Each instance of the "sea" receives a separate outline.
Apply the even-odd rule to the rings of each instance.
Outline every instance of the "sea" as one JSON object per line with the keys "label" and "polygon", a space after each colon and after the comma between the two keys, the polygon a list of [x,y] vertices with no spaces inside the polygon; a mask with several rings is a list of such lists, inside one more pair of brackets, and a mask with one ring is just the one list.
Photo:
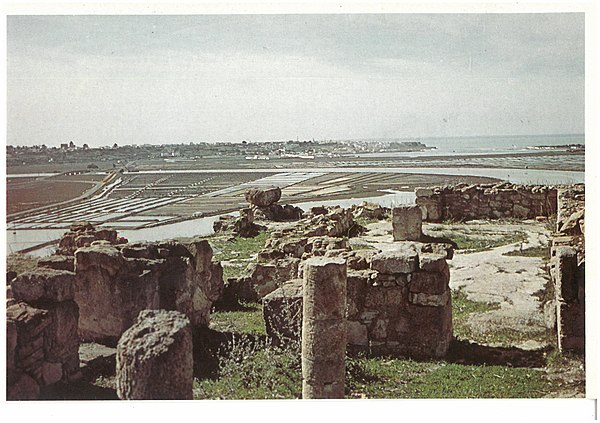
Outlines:
{"label": "sea", "polygon": [[358,156],[364,157],[418,156],[452,156],[502,154],[519,153],[542,151],[531,148],[538,146],[556,146],[576,144],[585,145],[585,134],[559,134],[557,135],[522,135],[488,136],[442,137],[399,139],[393,139],[393,141],[418,141],[429,147],[436,147],[434,149],[417,152],[375,153],[365,153]]}

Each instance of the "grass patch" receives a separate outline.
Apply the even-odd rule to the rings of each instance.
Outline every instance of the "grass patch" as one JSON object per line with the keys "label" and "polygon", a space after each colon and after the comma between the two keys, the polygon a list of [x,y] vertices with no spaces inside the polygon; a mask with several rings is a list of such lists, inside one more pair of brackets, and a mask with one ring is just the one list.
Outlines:
{"label": "grass patch", "polygon": [[239,334],[266,335],[265,326],[262,311],[262,305],[259,303],[249,303],[241,303],[241,310],[229,311],[213,311],[211,314],[211,321],[210,325],[212,329],[224,332],[231,332]]}
{"label": "grass patch", "polygon": [[452,297],[452,308],[453,330],[454,335],[457,339],[468,340],[475,340],[475,335],[468,324],[468,319],[471,314],[476,313],[484,313],[490,311],[499,309],[500,305],[497,303],[486,303],[473,301],[467,298],[467,294],[460,289],[451,291]]}
{"label": "grass patch", "polygon": [[444,235],[456,243],[459,250],[467,250],[471,252],[477,252],[489,250],[498,247],[526,241],[528,237],[523,232],[518,232],[492,237],[486,237],[481,234],[472,234],[474,235],[452,232],[444,232]]}
{"label": "grass patch", "polygon": [[365,250],[375,250],[375,248],[374,247],[367,244],[354,244],[350,246],[352,250],[352,251]]}
{"label": "grass patch", "polygon": [[482,344],[488,344],[508,346],[520,344],[530,340],[537,341],[546,344],[554,344],[554,334],[552,330],[548,329],[543,329],[525,332],[512,329],[496,329],[493,331],[481,333],[473,331],[468,322],[469,316],[474,313],[483,313],[499,309],[500,305],[497,303],[486,303],[473,301],[467,298],[467,295],[461,289],[452,291],[453,333],[455,338],[461,340],[467,340]]}
{"label": "grass patch", "polygon": [[229,399],[233,400],[246,399],[296,399],[301,398],[302,387],[300,352],[291,349],[259,348],[241,343],[233,346],[231,353],[228,357],[221,358],[219,376],[216,380],[194,380],[193,389],[194,399]]}
{"label": "grass patch", "polygon": [[542,258],[549,262],[550,256],[550,246],[539,246],[537,247],[531,247],[524,249],[516,250],[505,253],[502,255],[509,256],[535,257]]}
{"label": "grass patch", "polygon": [[555,333],[550,329],[542,329],[524,332],[513,329],[502,328],[476,337],[475,341],[487,344],[500,344],[503,346],[509,346],[521,344],[527,341],[531,340],[539,342],[543,344],[555,344]]}
{"label": "grass patch", "polygon": [[401,359],[361,359],[355,361],[354,366],[360,368],[359,372],[350,372],[348,380],[350,397],[382,398],[538,398],[549,392],[551,386],[544,378],[544,372],[540,370],[499,366],[478,366],[455,364],[450,364],[443,362],[417,362]]}
{"label": "grass patch", "polygon": [[229,262],[228,265],[223,265],[223,280],[227,283],[228,278],[239,278],[244,272],[247,266],[247,263],[235,263]]}
{"label": "grass patch", "polygon": [[215,251],[214,255],[217,260],[226,261],[234,259],[248,259],[259,252],[264,246],[268,236],[267,232],[262,232],[255,237],[251,238],[246,238],[237,236],[232,239],[223,237],[213,237],[208,240]]}
{"label": "grass patch", "polygon": [[7,271],[13,271],[19,274],[29,271],[33,270],[37,267],[38,259],[34,257],[24,254],[15,253],[7,256]]}
{"label": "grass patch", "polygon": [[[416,362],[408,359],[356,358],[346,358],[346,398],[380,398],[403,399],[428,398],[535,398],[545,396],[552,387],[544,377],[545,371],[525,368],[513,368],[501,366],[478,366],[432,362]],[[259,349],[243,346],[236,347],[233,355],[223,360],[220,375],[216,380],[194,380],[194,399],[292,399],[301,398],[301,375],[300,352],[294,349],[280,350],[271,348]]]}

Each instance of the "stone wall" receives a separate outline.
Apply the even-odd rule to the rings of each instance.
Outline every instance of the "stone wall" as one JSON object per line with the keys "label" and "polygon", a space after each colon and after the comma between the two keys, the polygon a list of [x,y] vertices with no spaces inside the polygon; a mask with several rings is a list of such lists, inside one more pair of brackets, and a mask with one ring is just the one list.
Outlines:
{"label": "stone wall", "polygon": [[[295,226],[273,231],[262,250],[257,254],[257,262],[249,264],[242,275],[238,278],[230,278],[224,297],[249,301],[258,301],[281,286],[285,282],[302,276],[302,261],[314,256],[337,255],[350,249],[347,239],[341,237],[355,234],[363,228],[354,221],[353,210],[345,209],[338,207],[314,207],[307,216]],[[382,211],[374,209],[373,213],[383,215]]]}
{"label": "stone wall", "polygon": [[535,185],[519,185],[507,183],[473,185],[461,184],[450,186],[423,188],[416,188],[416,204],[421,207],[423,220],[435,222],[450,219],[462,220],[479,219],[494,219],[506,217],[523,218],[534,218],[538,216],[550,216],[556,214],[557,204],[557,188]]}
{"label": "stone wall", "polygon": [[93,225],[88,222],[79,222],[71,225],[69,231],[64,234],[59,242],[59,245],[54,255],[65,256],[73,256],[74,252],[79,248],[91,245],[92,242],[102,240],[109,242],[111,244],[115,244],[126,243],[127,241],[122,238],[118,238],[116,230],[103,229],[97,230]]}
{"label": "stone wall", "polygon": [[69,383],[80,378],[78,349],[79,341],[77,333],[79,310],[74,300],[75,282],[75,274],[68,271],[41,268],[20,275],[12,281],[10,293],[12,297],[7,299],[7,400],[37,399],[42,388],[61,381]]}
{"label": "stone wall", "polygon": [[[376,355],[399,355],[417,358],[440,358],[447,353],[452,337],[452,317],[449,284],[449,270],[446,262],[447,254],[435,245],[415,242],[398,242],[390,250],[379,252],[360,251],[343,254],[348,263],[347,282],[347,302],[348,346],[350,350],[366,351]],[[263,303],[267,333],[275,343],[280,343],[287,338],[298,338],[302,298],[300,280],[293,280],[264,298]],[[281,319],[282,312],[287,318]]]}
{"label": "stone wall", "polygon": [[559,349],[581,353],[585,352],[585,244],[584,227],[585,193],[583,185],[577,185],[569,188],[560,189],[558,193],[558,207],[556,233],[552,241],[551,258],[551,274],[554,285],[555,297],[553,305],[556,311],[556,320],[558,343]]}
{"label": "stone wall", "polygon": [[75,254],[75,266],[76,279],[75,300],[80,308],[79,332],[83,340],[115,343],[124,331],[132,325],[141,310],[148,309],[176,310],[186,315],[194,327],[208,326],[210,307],[221,295],[223,287],[221,264],[212,261],[212,250],[207,241],[200,241],[185,245],[175,242],[136,244],[117,246],[97,240],[89,246],[78,249]]}

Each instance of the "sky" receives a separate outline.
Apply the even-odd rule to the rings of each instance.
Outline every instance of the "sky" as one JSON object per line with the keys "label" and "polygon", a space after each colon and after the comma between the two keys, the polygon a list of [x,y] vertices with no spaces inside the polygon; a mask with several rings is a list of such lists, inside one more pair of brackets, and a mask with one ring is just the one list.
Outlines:
{"label": "sky", "polygon": [[7,16],[7,143],[14,145],[55,145],[71,141],[78,145],[153,144],[250,140],[397,138],[584,133],[584,13],[537,14],[396,14],[116,16]]}

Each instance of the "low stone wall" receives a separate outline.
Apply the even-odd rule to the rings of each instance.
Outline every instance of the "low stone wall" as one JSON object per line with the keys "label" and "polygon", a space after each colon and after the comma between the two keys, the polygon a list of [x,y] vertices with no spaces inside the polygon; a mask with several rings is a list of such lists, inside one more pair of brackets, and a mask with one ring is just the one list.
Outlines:
{"label": "low stone wall", "polygon": [[451,219],[461,220],[480,219],[494,219],[506,217],[523,218],[534,218],[538,216],[550,216],[555,214],[557,209],[557,188],[535,185],[519,185],[507,183],[474,185],[460,184],[452,186],[421,188],[416,188],[416,204],[421,207],[423,220],[433,222]]}
{"label": "low stone wall", "polygon": [[[361,350],[377,355],[398,355],[416,358],[440,358],[447,353],[452,336],[452,316],[449,283],[449,270],[443,250],[436,248],[434,254],[432,245],[414,242],[397,242],[390,250],[381,252],[353,252],[345,257],[348,263],[347,284],[347,301],[348,347],[352,350]],[[267,333],[274,343],[280,343],[287,338],[296,338],[299,333],[302,297],[300,279],[289,282],[263,299]]]}
{"label": "low stone wall", "polygon": [[208,326],[211,306],[221,296],[223,285],[221,264],[212,262],[212,249],[206,240],[184,245],[177,242],[137,244],[130,244],[123,246],[115,246],[105,242],[94,242],[91,246],[78,249],[75,254],[75,266],[76,280],[75,299],[80,308],[79,332],[83,340],[115,343],[124,331],[132,325],[141,310],[148,309],[176,310],[186,315],[194,327]]}
{"label": "low stone wall", "polygon": [[61,381],[70,382],[77,380],[82,376],[79,370],[79,340],[77,333],[79,310],[74,300],[75,274],[71,272],[40,268],[34,271],[21,274],[11,282],[11,298],[7,298],[7,400],[37,399],[42,388]]}
{"label": "low stone wall", "polygon": [[556,234],[552,241],[551,258],[551,274],[554,285],[555,297],[554,304],[556,312],[556,321],[559,350],[581,353],[585,352],[585,245],[584,226],[585,194],[583,185],[578,185],[567,189],[560,189],[558,193],[558,208]]}

